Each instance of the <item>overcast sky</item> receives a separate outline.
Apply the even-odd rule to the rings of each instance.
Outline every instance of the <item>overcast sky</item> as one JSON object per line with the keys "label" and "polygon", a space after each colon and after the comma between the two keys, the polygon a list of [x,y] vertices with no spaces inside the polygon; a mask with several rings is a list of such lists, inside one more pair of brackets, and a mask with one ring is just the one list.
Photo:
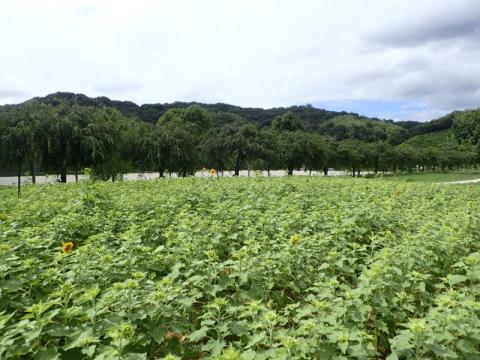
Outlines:
{"label": "overcast sky", "polygon": [[102,96],[141,103],[184,101],[221,102],[244,106],[266,107],[310,104],[327,109],[353,111],[366,115],[403,120],[425,120],[437,117],[451,110],[480,107],[480,0],[287,0],[134,0],[0,0],[0,104],[20,102],[34,96],[43,96],[56,91],[80,92],[90,96]]}

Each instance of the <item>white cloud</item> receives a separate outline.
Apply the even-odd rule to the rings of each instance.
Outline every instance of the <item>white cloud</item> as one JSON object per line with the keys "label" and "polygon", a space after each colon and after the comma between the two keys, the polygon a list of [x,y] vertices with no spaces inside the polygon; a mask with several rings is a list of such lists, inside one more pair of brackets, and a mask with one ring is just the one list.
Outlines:
{"label": "white cloud", "polygon": [[[106,96],[143,103],[154,102],[188,101],[223,102],[246,106],[273,106],[347,100],[395,101],[425,104],[432,115],[454,109],[480,106],[480,66],[478,61],[480,49],[480,6],[477,0],[437,1],[429,0],[419,1],[341,0],[337,1],[291,0],[202,0],[155,1],[151,0],[123,1],[1,0],[0,5],[0,31],[2,48],[0,58],[0,86],[9,90],[9,97],[0,97],[0,103],[18,102],[35,95],[44,95],[57,91],[81,92],[91,96]],[[394,113],[391,117],[404,119],[419,115],[409,111]]]}

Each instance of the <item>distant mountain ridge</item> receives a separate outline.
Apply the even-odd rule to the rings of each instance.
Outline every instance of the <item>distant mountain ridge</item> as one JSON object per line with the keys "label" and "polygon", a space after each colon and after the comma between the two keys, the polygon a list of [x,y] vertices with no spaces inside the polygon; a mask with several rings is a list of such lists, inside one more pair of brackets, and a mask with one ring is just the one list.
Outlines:
{"label": "distant mountain ridge", "polygon": [[[303,122],[307,130],[329,135],[339,140],[346,138],[356,138],[367,142],[374,138],[385,138],[395,144],[405,142],[413,137],[428,134],[447,131],[453,127],[456,111],[438,119],[431,120],[427,122],[407,121],[397,121],[367,117],[355,113],[343,111],[333,111],[316,108],[310,105],[269,108],[270,109],[243,107],[222,103],[209,104],[194,102],[157,103],[138,105],[131,101],[125,101],[113,100],[107,97],[90,97],[86,95],[68,92],[57,92],[43,97],[37,97],[30,99],[56,106],[63,102],[68,102],[86,106],[114,108],[126,116],[134,117],[149,123],[154,123],[168,110],[174,108],[185,108],[194,104],[201,106],[213,114],[228,113],[238,115],[249,121],[257,124],[262,127],[271,125],[274,118],[289,111],[297,115]],[[410,144],[415,144],[419,141],[411,141]]]}
{"label": "distant mountain ridge", "polygon": [[259,108],[243,107],[222,103],[209,104],[196,102],[187,102],[159,103],[138,105],[134,102],[113,100],[105,96],[92,98],[83,94],[79,94],[66,92],[58,92],[42,97],[35,97],[34,99],[41,102],[50,104],[55,106],[62,101],[74,102],[86,106],[97,106],[101,105],[115,108],[125,115],[130,116],[136,116],[140,119],[147,122],[153,123],[168,110],[172,108],[185,108],[194,104],[199,105],[212,112],[227,112],[239,115],[250,121],[257,123],[262,126],[269,126],[275,117],[284,113],[290,110],[299,115],[304,121],[314,117],[316,120],[325,121],[339,115],[346,115],[359,116],[358,114],[345,112],[330,111],[313,107],[308,105],[304,106],[300,106],[280,107],[267,109]]}

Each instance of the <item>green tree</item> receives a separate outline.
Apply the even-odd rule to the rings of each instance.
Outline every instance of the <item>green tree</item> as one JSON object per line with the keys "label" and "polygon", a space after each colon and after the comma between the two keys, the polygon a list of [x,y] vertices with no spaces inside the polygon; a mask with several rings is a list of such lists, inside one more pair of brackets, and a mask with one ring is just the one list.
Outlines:
{"label": "green tree", "polygon": [[305,139],[306,152],[305,155],[305,165],[310,171],[315,170],[323,170],[327,164],[329,157],[329,153],[328,146],[324,138],[320,135],[313,133],[305,133],[304,137]]}
{"label": "green tree", "polygon": [[179,118],[188,123],[192,124],[196,126],[198,132],[202,133],[210,128],[212,124],[212,118],[209,112],[201,107],[197,105],[192,105],[184,109],[177,109],[179,108],[170,109],[161,116],[158,121],[159,125],[164,125]]}
{"label": "green tree", "polygon": [[32,183],[35,184],[36,180],[37,167],[41,164],[42,156],[47,145],[46,141],[48,134],[48,124],[54,115],[50,106],[31,100],[16,107],[15,112],[17,118],[16,121],[22,121],[30,130],[29,134],[30,134],[29,144],[27,147],[27,159],[32,179]]}
{"label": "green tree", "polygon": [[112,149],[118,139],[114,139],[115,131],[111,117],[120,116],[116,110],[98,109],[76,105],[63,104],[56,108],[56,116],[52,117],[49,125],[48,134],[48,151],[51,162],[51,166],[55,167],[60,175],[60,182],[67,182],[67,173],[70,167],[74,171],[76,180],[78,181],[78,173],[81,168],[85,166],[94,165],[106,160],[109,152],[112,156]]}
{"label": "green tree", "polygon": [[480,110],[475,110],[469,111],[455,113],[454,117],[454,121],[452,129],[454,135],[459,143],[466,142],[475,145],[480,144]]}
{"label": "green tree", "polygon": [[183,177],[194,173],[198,158],[197,154],[198,154],[197,148],[199,144],[198,128],[196,124],[186,121],[179,117],[176,117],[162,125],[160,125],[160,130],[163,134],[164,144],[168,150],[168,156],[167,166],[170,173],[175,172]]}
{"label": "green tree", "polygon": [[226,168],[229,154],[227,145],[225,139],[224,128],[213,128],[208,132],[203,140],[200,145],[200,147],[203,157],[204,164],[210,168],[215,168],[218,174],[219,170],[223,170]]}
{"label": "green tree", "polygon": [[32,134],[32,128],[26,121],[18,120],[17,108],[5,115],[7,127],[2,132],[2,136],[0,140],[2,156],[3,162],[8,165],[12,165],[16,168],[17,180],[17,192],[19,198],[21,193],[20,187],[21,181],[22,167],[29,154],[29,150],[31,146]]}
{"label": "green tree", "polygon": [[149,162],[153,164],[154,168],[158,171],[159,177],[163,178],[165,170],[168,164],[170,153],[165,133],[161,127],[162,126],[154,126],[151,130],[149,134],[143,135],[141,146],[146,158]]}
{"label": "green tree", "polygon": [[351,169],[352,176],[359,175],[361,170],[369,167],[369,162],[371,161],[371,157],[369,155],[369,150],[366,143],[360,141],[354,140],[344,140],[338,144],[337,153],[337,165],[344,169]]}
{"label": "green tree", "polygon": [[194,124],[198,126],[201,131],[205,131],[209,129],[212,125],[212,118],[209,112],[203,108],[197,105],[191,105],[184,110],[183,114],[183,118],[186,122]]}
{"label": "green tree", "polygon": [[283,167],[283,160],[280,154],[280,141],[279,137],[280,133],[272,128],[262,128],[259,133],[259,140],[261,144],[263,150],[262,155],[259,159],[260,168],[266,170],[270,177],[270,171],[276,169]]}
{"label": "green tree", "polygon": [[304,130],[304,126],[300,118],[295,114],[291,111],[287,111],[287,112],[275,118],[272,123],[272,128],[279,131],[293,131]]}
{"label": "green tree", "polygon": [[241,169],[247,162],[252,161],[256,158],[261,156],[263,150],[261,144],[256,126],[242,121],[238,121],[234,123],[226,125],[223,130],[223,134],[227,151],[227,155],[232,161],[234,172],[234,176],[238,176]]}
{"label": "green tree", "polygon": [[309,150],[308,147],[308,142],[306,138],[306,133],[302,131],[285,131],[278,133],[278,146],[280,158],[282,159],[282,163],[287,169],[288,175],[293,175],[293,170],[302,166],[307,162]]}
{"label": "green tree", "polygon": [[102,108],[97,111],[95,118],[101,126],[98,130],[97,139],[100,145],[95,153],[87,153],[91,158],[95,177],[105,180],[111,179],[113,181],[123,178],[123,174],[133,169],[133,165],[135,158],[135,144],[136,144],[134,128],[137,120],[125,116],[115,109],[107,108]]}

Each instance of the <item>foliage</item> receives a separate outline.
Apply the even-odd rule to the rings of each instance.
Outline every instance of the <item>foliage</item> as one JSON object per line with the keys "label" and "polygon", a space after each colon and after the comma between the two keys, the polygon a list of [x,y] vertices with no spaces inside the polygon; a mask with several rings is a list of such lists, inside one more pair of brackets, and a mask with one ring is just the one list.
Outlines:
{"label": "foliage", "polygon": [[438,132],[449,129],[453,126],[454,122],[454,117],[457,112],[453,112],[442,117],[428,122],[422,123],[412,129],[413,136],[415,135]]}
{"label": "foliage", "polygon": [[457,143],[456,139],[454,138],[451,130],[443,130],[436,132],[428,133],[414,136],[405,141],[404,144],[408,144],[415,148],[420,149],[429,149],[427,148],[443,149],[452,145],[456,145]]}
{"label": "foliage", "polygon": [[474,145],[480,145],[480,110],[475,110],[469,111],[455,113],[454,120],[454,124],[452,130],[457,140],[460,142],[470,143]]}
{"label": "foliage", "polygon": [[[233,170],[237,176],[241,169],[286,169],[290,175],[295,169],[322,170],[327,176],[329,168],[352,171],[352,176],[366,170],[383,171],[412,171],[417,168],[444,171],[455,168],[476,166],[480,161],[480,145],[478,141],[478,112],[458,112],[424,125],[413,126],[409,123],[399,126],[390,121],[361,117],[355,114],[334,113],[316,109],[309,105],[269,109],[246,109],[225,104],[203,105],[192,103],[155,104],[150,106],[149,117],[157,113],[162,115],[156,121],[142,122],[141,108],[130,102],[118,102],[103,98],[92,99],[82,95],[59,93],[14,106],[0,106],[0,147],[4,156],[0,158],[0,174],[17,174],[19,186],[21,176],[28,169],[34,183],[37,172],[57,174],[60,182],[66,182],[68,173],[78,174],[83,167],[92,167],[94,178],[106,180],[122,179],[125,172],[158,171],[160,178],[167,172],[186,176],[205,166],[213,167],[217,170]],[[441,145],[444,134],[455,134],[446,138],[447,146]],[[411,134],[422,134],[405,141]],[[451,129],[439,131],[452,125]]]}
{"label": "foliage", "polygon": [[13,188],[0,188],[0,354],[2,358],[49,358],[144,359],[148,358],[275,359],[359,359],[478,358],[480,339],[480,256],[478,244],[480,233],[480,188],[356,179],[303,178],[199,179],[189,178],[125,183],[86,182],[68,185],[27,186],[18,202]]}
{"label": "foliage", "polygon": [[334,117],[320,126],[319,131],[322,133],[333,137],[339,141],[350,139],[368,142],[389,140],[394,144],[400,143],[406,136],[408,131],[401,127],[392,123],[349,115]]}
{"label": "foliage", "polygon": [[280,131],[295,131],[304,130],[304,126],[301,121],[300,118],[291,111],[289,111],[284,114],[275,118],[272,123],[272,129]]}

